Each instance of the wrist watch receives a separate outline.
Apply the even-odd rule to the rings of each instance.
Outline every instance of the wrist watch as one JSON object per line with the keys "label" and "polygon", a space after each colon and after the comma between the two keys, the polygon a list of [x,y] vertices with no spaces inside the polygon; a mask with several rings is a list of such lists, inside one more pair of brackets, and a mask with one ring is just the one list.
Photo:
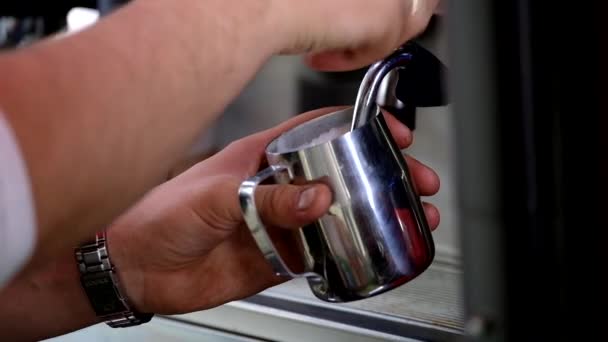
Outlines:
{"label": "wrist watch", "polygon": [[135,310],[121,291],[118,276],[108,254],[105,232],[101,232],[96,234],[95,240],[89,242],[75,249],[75,254],[78,265],[81,283],[92,306],[97,316],[102,319],[105,323],[114,328],[134,326],[149,322],[152,318],[154,314],[140,313]]}

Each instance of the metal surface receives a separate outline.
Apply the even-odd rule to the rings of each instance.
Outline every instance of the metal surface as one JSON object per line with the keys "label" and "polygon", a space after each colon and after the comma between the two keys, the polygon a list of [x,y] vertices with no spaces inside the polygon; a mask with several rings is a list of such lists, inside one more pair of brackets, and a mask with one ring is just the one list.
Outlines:
{"label": "metal surface", "polygon": [[369,68],[361,83],[358,93],[351,125],[351,131],[363,126],[379,113],[379,109],[377,103],[379,90],[381,89],[385,78],[390,72],[398,68],[407,66],[413,57],[406,46],[399,49],[395,52],[385,59],[374,64]]}
{"label": "metal surface", "polygon": [[240,301],[232,302],[217,308],[180,316],[172,317],[215,329],[223,329],[270,340],[290,342],[311,341],[344,341],[348,342],[361,341],[462,341],[463,317],[461,310],[461,273],[452,267],[434,262],[425,273],[407,284],[387,293],[364,300],[337,305],[319,300],[310,293],[306,279],[295,279],[267,290],[258,295]]}
{"label": "metal surface", "polygon": [[79,271],[81,275],[80,280],[90,302],[97,316],[106,322],[109,326],[114,328],[135,326],[149,322],[153,315],[145,313],[140,313],[131,309],[130,303],[120,290],[119,281],[109,257],[105,233],[101,232],[96,235],[95,239],[76,249],[75,256]]}
{"label": "metal surface", "polygon": [[[289,307],[274,307],[272,303],[259,304],[251,302],[236,301],[214,309],[177,316],[170,316],[174,319],[215,329],[219,329],[271,341],[292,342],[328,341],[335,342],[384,342],[388,341],[417,342],[421,340],[381,332],[361,327],[356,324],[344,323],[326,319],[323,315],[315,316],[306,311],[301,311],[301,306],[292,302],[283,302],[283,304],[293,304]],[[349,317],[349,315],[343,314],[338,317]]]}
{"label": "metal surface", "polygon": [[[307,282],[303,279],[295,279],[262,292],[261,296],[270,297],[278,301],[282,300],[287,301],[285,308],[296,308],[294,302],[307,305],[308,313],[314,317],[321,317],[378,331],[410,337],[424,337],[416,333],[418,326],[428,329],[435,329],[457,335],[463,334],[464,326],[464,316],[462,310],[461,284],[462,278],[462,273],[447,265],[439,265],[436,260],[424,273],[407,284],[381,295],[362,300],[337,305],[319,300],[309,291]],[[258,300],[257,295],[245,301]],[[434,335],[433,340],[441,340],[438,336]],[[428,339],[430,335],[423,338]]]}
{"label": "metal surface", "polygon": [[257,244],[267,260],[268,260],[278,276],[297,277],[311,277],[315,278],[319,276],[315,272],[296,273],[292,272],[281,258],[257,212],[255,197],[255,190],[263,181],[276,176],[281,172],[287,171],[289,167],[282,165],[272,165],[255,176],[243,182],[239,190],[239,196],[243,210],[244,218]]}
{"label": "metal surface", "polygon": [[497,42],[492,35],[492,3],[482,0],[451,2],[449,21],[450,42],[457,47],[451,50],[452,65],[451,93],[454,100],[453,112],[455,116],[456,144],[458,156],[457,167],[458,200],[460,213],[461,243],[463,262],[465,313],[468,319],[492,319],[495,329],[478,341],[503,341],[505,300],[504,253],[504,226],[500,216],[501,197],[498,187],[503,170],[498,162],[500,155],[498,147],[497,103],[496,72],[493,64]]}
{"label": "metal surface", "polygon": [[[399,149],[395,144],[382,116],[377,116],[368,123],[352,132],[348,131],[352,118],[352,109],[347,109],[312,120],[285,133],[271,143],[267,149],[267,157],[272,168],[285,167],[287,171],[276,173],[275,180],[279,183],[321,181],[329,185],[333,192],[334,200],[328,213],[313,224],[300,229],[298,236],[305,270],[316,274],[307,278],[313,292],[318,298],[332,302],[351,301],[370,297],[400,286],[421,274],[432,262],[434,255],[434,244],[420,201],[413,188],[407,166]],[[285,265],[267,237],[259,233],[264,228],[257,215],[253,197],[256,184],[277,169],[270,169],[248,181],[244,182],[240,190],[240,199],[245,219],[257,240],[264,240],[259,246],[278,274],[289,275],[294,274]],[[303,148],[321,134],[334,130],[343,133],[338,138]]]}
{"label": "metal surface", "polygon": [[125,329],[109,329],[105,326],[101,324],[95,325],[67,334],[44,340],[42,342],[80,342],[84,341],[89,342],[130,342],[134,341],[157,342],[177,341],[184,342],[268,342],[268,340],[236,333],[219,328],[210,328],[202,324],[177,319],[169,317],[156,316],[150,323]]}
{"label": "metal surface", "polygon": [[607,341],[606,243],[607,237],[605,226],[606,173],[601,171],[600,162],[606,159],[606,147],[601,145],[605,132],[606,76],[601,73],[606,63],[600,56],[600,47],[605,48],[605,30],[600,29],[605,11],[592,2],[580,7],[569,1],[552,1],[550,7],[534,1],[498,1],[464,0],[452,3],[450,32],[455,76],[452,86],[458,135],[460,200],[465,284],[466,325],[472,341]]}

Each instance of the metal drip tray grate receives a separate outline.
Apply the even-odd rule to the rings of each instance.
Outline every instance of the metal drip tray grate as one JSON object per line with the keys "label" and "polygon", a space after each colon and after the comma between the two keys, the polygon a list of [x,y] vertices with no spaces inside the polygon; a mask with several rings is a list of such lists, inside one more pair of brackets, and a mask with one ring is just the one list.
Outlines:
{"label": "metal drip tray grate", "polygon": [[462,273],[449,267],[435,266],[430,267],[425,273],[408,283],[396,289],[372,298],[343,304],[334,304],[326,303],[316,298],[309,289],[306,281],[302,279],[293,280],[265,291],[264,295],[287,301],[294,301],[333,310],[357,311],[378,316],[384,316],[388,319],[404,319],[410,321],[416,321],[436,327],[451,330],[462,330],[464,318],[461,287]]}

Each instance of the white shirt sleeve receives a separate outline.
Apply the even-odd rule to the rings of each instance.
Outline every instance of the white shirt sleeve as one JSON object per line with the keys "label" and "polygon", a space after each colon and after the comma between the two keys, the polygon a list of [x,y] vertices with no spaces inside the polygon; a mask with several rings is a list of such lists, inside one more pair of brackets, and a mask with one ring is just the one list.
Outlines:
{"label": "white shirt sleeve", "polygon": [[35,215],[33,201],[29,179],[25,163],[21,155],[17,141],[9,124],[0,111],[0,290],[19,271],[29,259],[35,245],[36,228]]}

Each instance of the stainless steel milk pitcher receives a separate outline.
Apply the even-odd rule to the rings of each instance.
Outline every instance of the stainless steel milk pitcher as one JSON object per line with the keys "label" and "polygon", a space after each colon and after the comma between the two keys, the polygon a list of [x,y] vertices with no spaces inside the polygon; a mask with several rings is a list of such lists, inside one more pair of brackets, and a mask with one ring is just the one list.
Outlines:
{"label": "stainless steel milk pitcher", "polygon": [[[331,113],[304,123],[282,134],[267,146],[266,155],[270,166],[255,176],[243,182],[239,190],[239,196],[244,218],[257,244],[278,275],[292,277],[306,277],[312,291],[320,299],[331,302],[344,302],[367,298],[395,288],[420,275],[431,263],[434,257],[434,245],[421,202],[415,191],[407,166],[400,150],[394,141],[385,121],[373,102],[383,77],[394,68],[406,65],[411,55],[401,50],[370,68],[359,93],[356,108],[366,115],[364,122],[360,121],[353,127],[353,108]],[[297,237],[303,272],[293,273],[277,251],[258,215],[254,199],[256,187],[268,178],[280,183],[322,181],[333,191],[333,201],[328,213],[315,222],[298,230]],[[330,140],[313,143],[322,133],[337,132],[338,136]]]}

